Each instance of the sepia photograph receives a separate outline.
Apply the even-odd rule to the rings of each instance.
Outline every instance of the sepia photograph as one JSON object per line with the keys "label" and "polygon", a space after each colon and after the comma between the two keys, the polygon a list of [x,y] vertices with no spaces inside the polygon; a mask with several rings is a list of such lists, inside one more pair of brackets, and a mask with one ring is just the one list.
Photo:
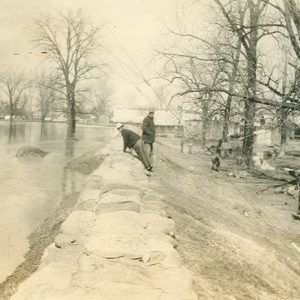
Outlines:
{"label": "sepia photograph", "polygon": [[300,300],[300,0],[0,0],[0,300]]}

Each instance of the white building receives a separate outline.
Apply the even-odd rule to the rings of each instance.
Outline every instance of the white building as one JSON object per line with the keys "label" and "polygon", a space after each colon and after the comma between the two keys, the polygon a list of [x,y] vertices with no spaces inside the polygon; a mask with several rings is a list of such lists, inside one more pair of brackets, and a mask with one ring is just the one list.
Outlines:
{"label": "white building", "polygon": [[[155,122],[157,134],[162,136],[166,135],[183,136],[183,126],[180,122],[180,119],[176,111],[155,110],[154,122]],[[113,109],[113,115],[111,121],[115,123],[120,123],[133,125],[140,128],[142,124],[143,120],[148,114],[148,110],[144,109]]]}

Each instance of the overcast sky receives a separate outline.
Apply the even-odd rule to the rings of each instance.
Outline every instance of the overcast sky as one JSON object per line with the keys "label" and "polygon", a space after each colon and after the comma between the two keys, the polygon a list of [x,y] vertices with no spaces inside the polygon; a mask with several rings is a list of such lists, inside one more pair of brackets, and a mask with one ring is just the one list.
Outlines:
{"label": "overcast sky", "polygon": [[[34,33],[33,20],[43,13],[67,12],[69,10],[81,9],[90,19],[94,26],[102,28],[100,33],[103,39],[104,44],[115,56],[135,70],[139,69],[148,77],[154,76],[154,65],[150,60],[156,53],[152,50],[168,45],[167,26],[175,30],[183,26],[199,26],[204,32],[206,28],[198,25],[202,23],[206,25],[209,18],[209,0],[92,0],[0,0],[0,65],[10,64],[19,65],[23,68],[29,69],[47,65],[46,59],[32,48],[31,38]],[[155,101],[155,97],[151,90],[144,85],[131,71],[111,56],[107,55],[106,57],[112,65],[115,94],[115,103],[128,105],[131,101],[135,104],[152,105],[149,101]],[[133,86],[132,82],[142,89],[142,94]],[[197,19],[196,24],[193,22]]]}

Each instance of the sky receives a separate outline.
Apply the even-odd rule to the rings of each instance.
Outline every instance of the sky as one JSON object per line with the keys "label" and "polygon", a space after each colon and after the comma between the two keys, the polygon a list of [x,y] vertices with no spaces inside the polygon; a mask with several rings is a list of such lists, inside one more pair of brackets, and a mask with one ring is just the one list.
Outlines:
{"label": "sky", "polygon": [[[81,9],[93,25],[100,28],[101,43],[106,48],[104,57],[100,50],[96,54],[110,64],[109,76],[113,86],[114,91],[113,104],[120,106],[157,106],[157,98],[153,92],[132,70],[148,78],[156,77],[157,66],[153,59],[157,53],[153,50],[171,46],[172,41],[168,32],[168,28],[175,30],[184,30],[188,27],[198,26],[199,30],[205,32],[210,17],[209,0],[41,0],[0,0],[0,66],[15,65],[30,72],[43,66],[47,68],[48,60],[34,48],[31,41],[34,35],[34,20],[42,14],[73,11]],[[153,86],[157,85],[154,81]]]}
{"label": "sky", "polygon": [[[109,65],[109,69],[105,70],[105,79],[109,80],[114,91],[112,101],[113,106],[134,107],[160,107],[165,105],[158,100],[153,90],[158,90],[162,82],[157,79],[162,60],[158,60],[157,52],[154,50],[168,49],[175,45],[177,40],[170,34],[169,29],[178,32],[189,32],[205,38],[209,36],[213,28],[211,24],[214,14],[212,7],[213,0],[0,0],[0,67],[14,65],[32,74],[37,70],[49,68],[49,62],[46,57],[33,47],[32,39],[35,33],[34,26],[34,20],[38,18],[43,14],[55,14],[81,10],[88,18],[92,25],[100,29],[100,37],[99,41],[103,48],[99,48],[94,54],[97,59]],[[268,61],[277,60],[274,45],[266,40],[264,44],[264,52]],[[141,77],[150,79],[150,88]],[[167,102],[171,95],[165,96]]]}

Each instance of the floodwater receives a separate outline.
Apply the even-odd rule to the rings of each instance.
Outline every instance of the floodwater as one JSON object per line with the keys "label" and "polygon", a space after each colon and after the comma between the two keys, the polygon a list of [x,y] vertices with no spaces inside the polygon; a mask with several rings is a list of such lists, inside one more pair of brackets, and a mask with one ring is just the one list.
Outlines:
{"label": "floodwater", "polygon": [[[28,235],[51,213],[64,197],[80,190],[84,179],[83,175],[65,168],[66,162],[87,152],[103,147],[107,142],[111,134],[111,129],[106,127],[79,125],[77,127],[76,141],[66,142],[66,125],[61,123],[46,123],[42,128],[39,122],[17,122],[12,125],[4,121],[0,121],[0,267],[0,283],[13,272],[17,265],[24,260],[23,255],[27,252],[29,245],[27,239]],[[43,158],[16,158],[17,151],[24,146],[35,146],[50,153]]]}

